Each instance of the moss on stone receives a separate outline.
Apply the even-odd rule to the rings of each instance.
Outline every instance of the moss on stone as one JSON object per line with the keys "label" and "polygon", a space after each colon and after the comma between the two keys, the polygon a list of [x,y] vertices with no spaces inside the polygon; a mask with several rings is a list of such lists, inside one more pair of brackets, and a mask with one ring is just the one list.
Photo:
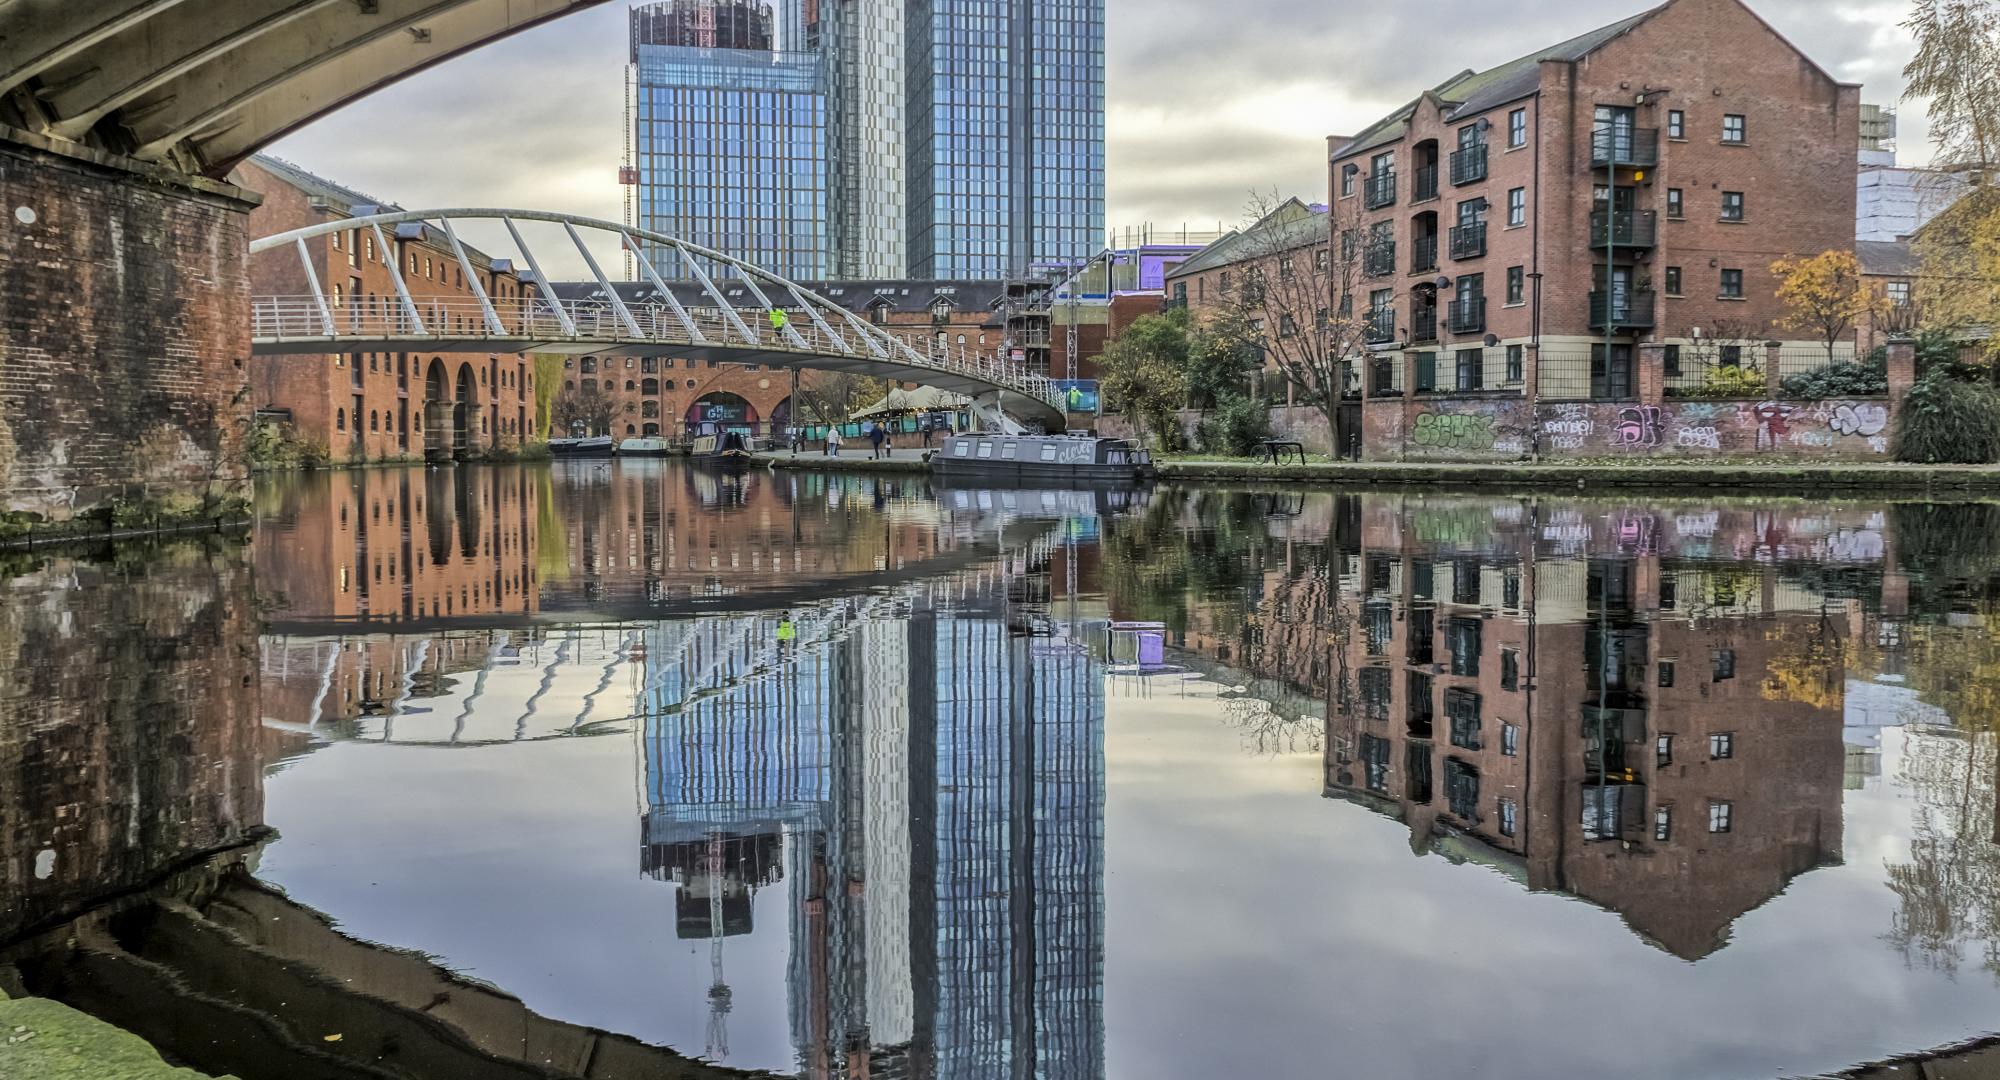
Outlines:
{"label": "moss on stone", "polygon": [[44,1080],[205,1080],[207,1074],[167,1065],[151,1045],[139,1037],[58,1002],[39,998],[8,999],[0,990],[0,1077],[35,1077]]}

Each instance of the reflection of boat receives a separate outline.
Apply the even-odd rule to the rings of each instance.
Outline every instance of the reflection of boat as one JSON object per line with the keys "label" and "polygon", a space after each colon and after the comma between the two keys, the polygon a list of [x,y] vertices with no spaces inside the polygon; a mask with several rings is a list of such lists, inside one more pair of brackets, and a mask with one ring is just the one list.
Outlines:
{"label": "reflection of boat", "polygon": [[726,429],[714,421],[703,421],[695,426],[690,447],[690,458],[697,463],[718,464],[739,467],[746,465],[753,450],[751,436],[742,431]]}
{"label": "reflection of boat", "polygon": [[621,456],[665,456],[672,452],[671,444],[665,438],[653,437],[628,437],[618,444],[617,453]]}
{"label": "reflection of boat", "polygon": [[1063,484],[1091,482],[1138,482],[1148,478],[1154,473],[1149,453],[1129,440],[1082,435],[1024,435],[956,434],[948,437],[930,459],[932,470],[941,476],[975,478],[982,480],[1001,478]]}
{"label": "reflection of boat", "polygon": [[584,438],[551,438],[548,445],[552,456],[582,456],[605,457],[611,456],[614,451],[614,442],[610,436],[600,436]]}

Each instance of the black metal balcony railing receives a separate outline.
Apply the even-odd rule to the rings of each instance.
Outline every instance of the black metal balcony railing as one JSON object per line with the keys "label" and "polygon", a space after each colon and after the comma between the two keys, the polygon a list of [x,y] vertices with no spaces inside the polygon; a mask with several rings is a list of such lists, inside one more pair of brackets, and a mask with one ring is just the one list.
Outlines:
{"label": "black metal balcony railing", "polygon": [[1437,266],[1437,238],[1435,234],[1416,236],[1412,242],[1412,250],[1411,269],[1413,273],[1435,270]]}
{"label": "black metal balcony railing", "polygon": [[1609,294],[1597,290],[1590,294],[1590,326],[1594,329],[1646,329],[1655,326],[1654,305],[1654,293],[1649,290],[1635,290]]}
{"label": "black metal balcony railing", "polygon": [[1435,305],[1413,304],[1409,339],[1413,342],[1429,342],[1437,340],[1437,315]]}
{"label": "black metal balcony railing", "polygon": [[1364,182],[1364,205],[1369,209],[1375,209],[1392,205],[1396,200],[1396,171],[1392,168],[1369,174]]}
{"label": "black metal balcony railing", "polygon": [[1395,241],[1379,241],[1368,245],[1364,250],[1363,265],[1365,274],[1372,276],[1381,276],[1395,273]]}
{"label": "black metal balcony railing", "polygon": [[1656,245],[1656,213],[1652,211],[1609,211],[1599,210],[1592,213],[1590,219],[1591,248],[1604,248],[1611,245],[1619,247],[1650,248]]}
{"label": "black metal balcony railing", "polygon": [[1483,142],[1456,150],[1450,156],[1451,177],[1453,185],[1462,185],[1483,180],[1487,177],[1488,147]]}
{"label": "black metal balcony railing", "polygon": [[1604,127],[1592,129],[1592,168],[1603,168],[1609,166],[1654,166],[1658,158],[1658,130],[1651,128]]}
{"label": "black metal balcony railing", "polygon": [[1395,312],[1393,308],[1368,309],[1364,314],[1364,340],[1370,344],[1386,343],[1395,340]]}
{"label": "black metal balcony railing", "polygon": [[1412,202],[1421,202],[1437,198],[1439,193],[1438,178],[1438,165],[1432,164],[1417,168],[1413,173],[1412,186]]}
{"label": "black metal balcony railing", "polygon": [[1482,222],[1451,227],[1449,239],[1449,249],[1451,258],[1457,260],[1481,257],[1486,253],[1486,224]]}
{"label": "black metal balcony railing", "polygon": [[1391,357],[1379,357],[1370,362],[1370,381],[1369,394],[1375,396],[1386,396],[1396,393],[1396,359]]}
{"label": "black metal balcony railing", "polygon": [[1455,335],[1479,333],[1485,329],[1486,311],[1486,302],[1484,296],[1477,296],[1452,301],[1448,304],[1447,324],[1451,333]]}

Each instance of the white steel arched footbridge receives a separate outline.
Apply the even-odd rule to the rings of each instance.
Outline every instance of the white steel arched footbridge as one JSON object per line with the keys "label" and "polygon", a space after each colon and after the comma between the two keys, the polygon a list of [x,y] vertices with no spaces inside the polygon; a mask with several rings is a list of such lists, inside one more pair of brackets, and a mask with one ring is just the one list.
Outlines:
{"label": "white steel arched footbridge", "polygon": [[[253,351],[264,354],[416,351],[599,354],[659,356],[753,365],[847,372],[927,385],[968,396],[984,423],[1008,430],[1062,430],[1063,398],[1051,379],[1003,356],[946,343],[923,331],[900,331],[873,324],[846,307],[793,282],[736,258],[665,235],[596,219],[547,212],[494,209],[445,209],[383,213],[337,220],[255,240],[252,255],[293,248],[301,262],[306,294],[253,298]],[[359,238],[375,252],[396,252],[392,239],[433,238],[450,250],[465,286],[450,295],[424,295],[431,280],[412,280],[397,257],[383,258],[394,294],[364,295],[323,286],[306,240],[335,232]],[[528,222],[559,226],[595,280],[563,284],[549,281],[519,225]],[[644,255],[634,259],[641,280],[613,283],[584,238],[588,235],[630,251],[659,253],[692,280],[667,282]],[[459,236],[469,222],[488,233],[503,227],[517,257],[507,261],[472,252]],[[475,253],[487,272],[514,271],[523,285],[515,296],[494,296],[485,286]]]}

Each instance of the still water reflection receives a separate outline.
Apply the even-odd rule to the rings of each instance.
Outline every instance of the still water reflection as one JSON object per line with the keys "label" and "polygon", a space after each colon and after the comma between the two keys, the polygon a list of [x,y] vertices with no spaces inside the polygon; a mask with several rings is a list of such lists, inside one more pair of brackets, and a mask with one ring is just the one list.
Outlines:
{"label": "still water reflection", "polygon": [[0,714],[0,988],[55,996],[142,1032],[179,1061],[244,1077],[725,1076],[752,1069],[815,1077],[1548,1076],[1599,1069],[1657,1077],[1811,1075],[2000,1030],[1999,650],[1985,633],[2000,575],[2000,506],[1160,490],[1147,495],[934,490],[920,482],[755,473],[731,479],[669,462],[546,467],[368,472],[273,481],[250,549],[181,544],[146,560],[29,562],[8,569],[0,623],[9,676]]}

